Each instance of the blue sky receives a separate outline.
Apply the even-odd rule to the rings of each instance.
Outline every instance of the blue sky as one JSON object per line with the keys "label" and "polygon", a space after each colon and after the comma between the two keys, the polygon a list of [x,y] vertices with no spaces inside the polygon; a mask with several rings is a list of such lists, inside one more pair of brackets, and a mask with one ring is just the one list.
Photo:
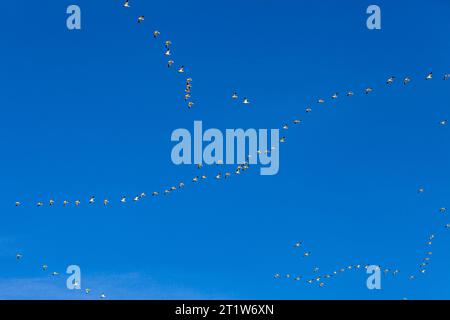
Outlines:
{"label": "blue sky", "polygon": [[[81,266],[84,287],[93,287],[93,297],[104,291],[112,299],[152,298],[297,299],[449,299],[450,257],[447,247],[450,237],[443,226],[450,221],[438,208],[450,205],[449,128],[440,126],[438,121],[449,118],[450,83],[441,80],[442,73],[450,71],[449,17],[450,5],[447,1],[341,1],[154,1],[132,0],[130,9],[122,8],[122,1],[17,1],[5,3],[1,16],[0,107],[1,165],[0,202],[0,298],[85,298],[84,294],[65,290],[65,278],[53,278],[39,269],[42,262],[61,274],[70,263]],[[289,138],[280,151],[280,174],[261,177],[257,169],[225,182],[211,181],[172,195],[128,205],[35,208],[34,202],[54,197],[56,201],[107,197],[111,199],[164,189],[199,174],[195,167],[172,165],[170,134],[176,128],[192,128],[194,120],[202,120],[205,128],[276,128],[297,117],[305,123],[284,133]],[[401,278],[383,277],[381,291],[367,291],[364,271],[343,273],[321,288],[285,279],[273,280],[274,273],[312,276],[311,268],[319,265],[323,274],[354,263],[371,263],[401,269]],[[162,40],[172,40],[175,65],[183,64],[193,80],[194,109],[188,110],[183,100],[184,77],[167,68]],[[416,271],[426,249],[426,240],[433,231],[437,235],[433,247],[433,259],[427,274],[408,282],[407,275]],[[76,2],[82,9],[82,31],[69,31],[66,27],[66,7]],[[382,9],[382,30],[371,31],[366,28],[366,7],[377,3]],[[351,99],[340,98],[334,103],[315,106],[316,99],[351,90],[359,93]],[[398,82],[388,88],[383,84],[390,75],[414,77],[411,85],[404,87]],[[234,90],[252,100],[248,107],[232,101],[230,97]],[[304,249],[313,253],[308,259],[292,248],[296,241],[303,241]],[[360,93],[367,85],[376,89],[370,97]],[[422,80],[431,70],[437,75],[433,81]],[[218,171],[216,166],[204,169],[209,176]],[[146,21],[138,25],[135,18],[144,13]],[[161,30],[160,40],[153,39],[152,31]],[[304,109],[312,103],[314,112],[305,115]],[[22,252],[25,258],[18,263],[14,253]],[[17,199],[29,205],[15,208]],[[416,192],[421,185],[426,189],[422,195]]]}

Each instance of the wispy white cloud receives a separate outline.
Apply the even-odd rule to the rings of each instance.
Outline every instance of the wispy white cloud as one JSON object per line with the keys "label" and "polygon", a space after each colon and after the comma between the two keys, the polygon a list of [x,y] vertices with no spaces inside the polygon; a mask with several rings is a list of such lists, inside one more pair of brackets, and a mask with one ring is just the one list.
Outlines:
{"label": "wispy white cloud", "polygon": [[[105,293],[108,299],[202,299],[216,299],[225,297],[212,294],[207,294],[199,292],[195,290],[178,285],[161,285],[149,277],[138,273],[126,273],[122,274],[116,274],[89,276],[83,276],[81,284],[83,290],[70,290],[66,288],[66,278],[64,274],[57,277],[15,278],[0,278],[0,299],[6,300],[19,299],[33,300],[44,299],[56,299],[60,300],[77,299],[99,299],[101,293]],[[88,296],[84,291],[85,288],[93,289]]]}
{"label": "wispy white cloud", "polygon": [[57,282],[49,278],[10,278],[8,279],[0,279],[0,299],[6,300],[17,299],[73,299],[73,293],[66,289],[64,285],[61,285],[61,281]]}

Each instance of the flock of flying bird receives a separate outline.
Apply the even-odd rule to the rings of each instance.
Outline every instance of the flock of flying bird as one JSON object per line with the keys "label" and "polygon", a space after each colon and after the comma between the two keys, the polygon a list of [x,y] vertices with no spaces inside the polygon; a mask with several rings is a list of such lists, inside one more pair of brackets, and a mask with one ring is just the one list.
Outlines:
{"label": "flock of flying bird", "polygon": [[[309,284],[317,283],[319,287],[325,286],[327,280],[332,278],[349,270],[363,270],[368,268],[369,264],[352,264],[336,269],[332,272],[319,275],[320,267],[313,267],[313,275],[304,281]],[[418,267],[418,274],[424,274],[429,266],[432,254],[431,247],[437,234],[431,234],[426,242],[427,248]],[[191,100],[192,77],[188,77],[186,80],[184,99],[189,109],[195,104]],[[177,190],[183,189],[186,185],[183,181],[162,191],[154,191],[150,194],[155,198],[161,194],[167,195]],[[123,205],[129,202],[129,198],[133,202],[137,202],[142,200],[147,196],[145,192],[142,192],[132,197],[123,196],[117,201]],[[171,47],[172,43],[169,39],[164,42],[165,51],[164,55],[170,59],[166,62],[169,69],[176,63],[171,59],[172,53]],[[285,278],[300,281],[304,279],[303,275],[295,275],[288,273],[283,276],[278,273],[274,275],[275,279]],[[250,168],[249,157],[245,162],[239,165],[234,170],[234,174],[238,175]],[[400,269],[383,267],[377,266],[386,274],[391,273],[394,277],[400,273]],[[214,176],[215,180],[227,179],[232,176],[232,171],[223,173],[219,172]],[[194,176],[191,180],[193,184],[207,180],[207,176],[203,174]],[[46,203],[39,201],[34,204],[38,207],[43,207],[47,202],[48,206],[56,205],[55,199],[49,199]],[[408,85],[414,79],[408,75],[400,80],[404,86]],[[397,80],[396,76],[391,76],[386,81],[386,86],[392,86]],[[98,201],[94,195],[85,201],[89,205],[95,205]],[[370,95],[374,91],[374,87],[366,87],[363,91],[363,95]],[[434,75],[431,71],[423,79],[429,81],[434,79]],[[298,242],[293,245],[296,250],[300,250],[303,246],[303,242]],[[110,205],[110,199],[100,199],[101,203],[105,206]],[[73,204],[77,207],[85,203],[79,199],[73,201]],[[290,122],[296,126],[302,123],[302,119],[295,119]],[[288,130],[290,127],[289,121],[281,126],[281,130]],[[354,91],[347,91],[343,96],[352,97],[356,94]],[[337,91],[329,98],[332,100],[337,100],[340,95]],[[137,18],[137,22],[140,24],[146,20],[143,14]],[[182,64],[176,71],[181,74],[185,73],[185,68]],[[65,207],[72,204],[70,200],[64,200],[60,203]],[[301,255],[306,258],[311,256],[311,252],[305,250]],[[321,98],[316,101],[316,104],[325,104],[327,99]],[[445,118],[439,121],[440,126],[446,126],[448,122]],[[442,76],[442,80],[446,81],[450,79],[450,74],[446,73]],[[16,260],[23,260],[23,253],[16,253]],[[153,38],[158,38],[161,33],[157,29],[153,33]],[[231,100],[238,100],[238,94],[236,91],[231,96]],[[124,1],[123,8],[130,8],[130,1]],[[250,100],[245,96],[242,101],[243,104],[250,104]],[[43,271],[48,271],[48,265],[44,264],[40,267]],[[440,214],[446,213],[447,208],[443,207],[439,209]],[[312,113],[312,107],[307,105],[305,112]],[[258,150],[258,154],[271,152],[271,150]],[[280,139],[280,143],[286,142],[287,138],[283,135]],[[407,277],[411,280],[416,279],[416,274],[412,274]],[[19,200],[14,203],[16,207],[23,206]],[[91,294],[91,289],[87,288],[83,290],[87,294]],[[425,188],[419,188],[417,193],[423,193]],[[55,271],[50,274],[55,277],[60,274]],[[101,293],[100,298],[105,299],[107,294]],[[444,227],[450,229],[450,223],[446,223]],[[203,165],[199,164],[196,168],[201,169]],[[217,163],[218,166],[223,163]]]}
{"label": "flock of flying bird", "polygon": [[[40,267],[43,272],[47,272],[49,268],[50,267],[46,264],[42,264]],[[22,253],[17,253],[16,256],[16,260],[20,261],[21,260],[25,257],[24,256]],[[61,276],[60,275],[60,273],[56,271],[54,271],[50,273],[50,276],[55,277]],[[91,294],[92,289],[90,288],[86,288],[82,291],[84,291],[84,293],[88,295]],[[74,281],[73,284],[74,287],[78,289],[82,289],[81,288],[80,284],[76,281]],[[106,295],[103,291],[99,296],[100,299],[106,299]]]}
{"label": "flock of flying bird", "polygon": [[[331,272],[319,275],[320,267],[314,267],[312,271],[313,275],[304,281],[309,284],[317,283],[319,287],[324,287],[328,279],[334,278],[340,274],[350,270],[367,270],[370,266],[374,266],[385,275],[391,274],[396,277],[400,273],[400,269],[396,268],[382,267],[379,265],[357,263],[359,264],[352,264],[338,268]],[[420,263],[417,267],[415,273],[408,273],[408,280],[416,280],[417,275],[421,275],[426,273],[430,265],[432,254],[433,256],[432,246],[436,237],[436,233],[432,233],[428,238],[426,242],[426,247],[420,261]],[[302,274],[294,275],[290,273],[286,273],[283,278],[292,279],[295,281],[300,281],[305,278]],[[293,247],[297,250],[302,247],[303,243],[301,242],[296,242]],[[310,257],[312,252],[306,251],[301,254],[304,257]],[[283,277],[279,272],[274,275],[274,279],[280,279]],[[439,209],[440,214],[447,212],[445,207]],[[446,223],[444,227],[448,230],[450,227],[450,223]]]}
{"label": "flock of flying bird", "polygon": [[[192,98],[191,94],[192,84],[193,79],[190,77],[188,77],[185,82],[184,99],[189,109],[193,107],[195,103],[190,99]],[[175,64],[175,61],[170,58],[172,55],[172,48],[171,50],[172,42],[169,40],[165,40],[164,43],[165,50],[164,51],[164,55],[169,59],[167,62],[167,67],[170,68]],[[185,74],[185,68],[183,64],[176,69],[179,74]],[[155,39],[159,37],[161,33],[158,29],[153,31],[153,36]],[[138,23],[142,23],[145,19],[143,15],[142,15],[137,18]],[[125,1],[123,6],[126,8],[130,8],[129,1]]]}
{"label": "flock of flying bird", "polygon": [[[184,93],[184,100],[187,104],[188,108],[192,108],[194,106],[194,102],[191,99],[192,77],[187,77],[186,81]],[[169,40],[164,40],[164,55],[169,59],[167,62],[167,67],[170,68],[175,64],[175,61],[171,59],[172,53],[172,42]],[[180,65],[177,69],[178,74],[185,74],[185,69],[184,65]],[[145,20],[145,15],[140,15],[137,19],[137,23],[142,24]],[[153,31],[153,36],[155,39],[160,37],[161,33],[158,29]],[[131,8],[129,1],[125,1],[123,5],[124,8]]]}
{"label": "flock of flying bird", "polygon": [[[324,280],[332,278],[348,270],[356,270],[369,268],[370,264],[349,264],[351,265],[336,269],[330,273],[327,273],[323,275],[318,275],[320,268],[316,267],[313,268],[313,276],[304,281],[309,284],[317,283],[320,287],[324,287],[326,283]],[[420,263],[417,268],[417,274],[425,274],[430,264],[432,253],[431,249],[437,234],[433,232],[428,238],[426,245],[427,247],[425,251]],[[390,273],[396,277],[401,271],[396,268],[383,268],[379,265],[376,265],[379,270],[386,274]],[[294,275],[290,273],[285,273],[284,278],[296,281],[300,281],[303,279],[303,275]],[[386,86],[391,86],[396,80],[396,76],[391,76],[386,81]],[[412,81],[412,77],[409,76],[402,79],[402,83],[405,87]],[[423,79],[430,82],[434,77],[433,72],[429,72]],[[366,87],[363,91],[364,95],[368,95],[374,91],[373,87]],[[448,120],[442,118],[439,122],[439,126],[445,126],[448,124]],[[442,80],[447,81],[450,79],[450,73],[446,73],[442,75]],[[347,97],[353,97],[356,93],[353,91],[349,91],[344,95]],[[442,207],[438,209],[441,214],[445,214],[448,208]],[[331,100],[335,100],[339,97],[339,93],[335,92],[331,97]],[[306,251],[301,255],[304,257],[310,257],[312,252]],[[414,273],[408,276],[409,281],[416,279],[416,274]],[[274,275],[274,279],[280,279],[283,277],[279,272]],[[313,108],[309,105],[305,110],[306,113],[311,113]],[[302,242],[298,242],[294,244],[294,248],[299,248],[302,246]],[[325,103],[325,99],[321,98],[317,100],[317,104],[321,104]],[[417,190],[418,194],[425,192],[425,188],[421,187]],[[289,128],[289,124],[285,123],[281,128],[286,130]],[[450,223],[446,223],[443,227],[446,229],[450,229]],[[301,123],[301,120],[296,119],[292,121],[295,124]],[[280,138],[280,142],[286,142],[286,137]]]}
{"label": "flock of flying bird", "polygon": [[[249,156],[244,163],[237,165],[237,167],[231,171],[221,172],[217,172],[214,177],[215,181],[226,180],[234,175],[240,175],[250,168]],[[153,191],[151,194],[152,197],[157,197],[161,195],[168,195],[178,190],[184,189],[186,186],[186,182],[180,182],[176,185],[173,185],[161,191]],[[196,174],[191,180],[191,184],[196,184],[202,181],[206,181],[209,177],[205,174]],[[131,198],[132,202],[138,202],[144,199],[148,195],[144,192],[142,192]],[[117,202],[124,205],[130,202],[128,196],[122,196]],[[93,205],[97,203],[96,196],[92,196],[85,202],[89,205]],[[112,202],[108,199],[102,199],[100,203],[104,206],[109,206]],[[56,201],[52,198],[46,202],[49,207],[52,207],[56,205]],[[77,207],[83,204],[82,200],[78,199],[73,201],[73,205]],[[72,201],[64,200],[60,203],[65,207],[70,205]],[[36,204],[37,207],[42,207],[46,205],[43,201],[38,201]],[[258,153],[270,153],[272,150],[258,150]],[[19,200],[14,203],[16,207],[23,206]],[[203,164],[198,164],[197,166],[198,170],[203,168]],[[222,163],[218,163],[220,166]]]}

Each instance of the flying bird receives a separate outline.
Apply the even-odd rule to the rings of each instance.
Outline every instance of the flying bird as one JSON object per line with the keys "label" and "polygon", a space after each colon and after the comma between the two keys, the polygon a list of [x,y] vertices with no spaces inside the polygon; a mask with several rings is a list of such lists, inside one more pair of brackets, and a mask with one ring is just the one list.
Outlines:
{"label": "flying bird", "polygon": [[129,2],[130,1],[126,0],[123,5],[123,7],[128,8],[130,8]]}
{"label": "flying bird", "polygon": [[433,74],[431,71],[426,77],[425,79],[427,80],[431,80],[433,78]]}
{"label": "flying bird", "polygon": [[368,94],[372,92],[373,90],[373,88],[369,87],[365,89],[365,94]]}
{"label": "flying bird", "polygon": [[395,76],[391,76],[391,77],[387,79],[386,84],[390,85],[394,82],[395,78]]}
{"label": "flying bird", "polygon": [[142,23],[145,19],[146,18],[142,15],[138,17],[137,21],[138,23]]}

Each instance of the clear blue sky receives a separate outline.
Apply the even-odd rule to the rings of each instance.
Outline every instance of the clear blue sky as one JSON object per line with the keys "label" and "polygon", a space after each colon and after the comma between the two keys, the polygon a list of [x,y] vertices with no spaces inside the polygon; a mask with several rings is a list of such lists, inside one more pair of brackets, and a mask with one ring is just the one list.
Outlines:
{"label": "clear blue sky", "polygon": [[[3,4],[0,22],[1,149],[0,168],[0,298],[85,298],[83,294],[67,291],[64,277],[55,279],[40,270],[42,262],[61,274],[69,263],[81,266],[84,286],[93,288],[93,298],[104,290],[110,298],[360,299],[449,298],[450,274],[449,235],[442,226],[450,221],[447,215],[439,214],[439,207],[450,207],[450,131],[437,123],[449,117],[450,82],[441,81],[441,74],[450,71],[450,2],[442,0],[422,1],[237,1],[157,1],[131,0],[131,9],[122,9],[122,1],[16,1]],[[195,119],[210,128],[276,128],[295,118],[304,119],[304,124],[285,133],[289,140],[281,147],[279,175],[262,177],[256,169],[226,182],[211,181],[166,197],[128,205],[39,208],[33,206],[13,207],[16,199],[28,204],[54,197],[57,201],[107,197],[111,199],[164,189],[198,173],[194,166],[174,166],[170,159],[170,133],[177,128],[191,128]],[[274,273],[311,276],[311,267],[320,266],[322,275],[348,264],[372,263],[402,270],[398,279],[382,278],[382,291],[367,291],[364,271],[345,273],[327,282],[324,288],[284,279],[273,280]],[[192,78],[195,107],[188,111],[183,101],[184,78],[166,67],[162,40],[172,40],[175,64],[183,64]],[[417,271],[430,233],[437,232],[429,273],[412,282],[406,279],[409,273]],[[316,107],[306,116],[304,109],[318,98],[349,90],[359,92],[357,96]],[[76,2],[82,9],[82,31],[66,30],[66,7]],[[366,28],[366,7],[377,3],[382,9],[382,31],[371,31]],[[413,81],[406,89],[398,82],[388,89],[383,83],[390,76],[413,76]],[[234,90],[252,100],[250,107],[235,103],[229,98]],[[291,247],[297,241],[303,241],[305,249],[313,253],[306,259]],[[376,90],[368,98],[360,93],[368,85]],[[422,80],[430,70],[437,75],[431,82]],[[162,31],[159,41],[151,37],[154,29]],[[146,21],[138,26],[135,18],[144,13]],[[25,255],[19,264],[15,258],[17,250]],[[211,176],[218,168],[205,168]],[[426,189],[422,195],[416,192],[421,185]]]}

